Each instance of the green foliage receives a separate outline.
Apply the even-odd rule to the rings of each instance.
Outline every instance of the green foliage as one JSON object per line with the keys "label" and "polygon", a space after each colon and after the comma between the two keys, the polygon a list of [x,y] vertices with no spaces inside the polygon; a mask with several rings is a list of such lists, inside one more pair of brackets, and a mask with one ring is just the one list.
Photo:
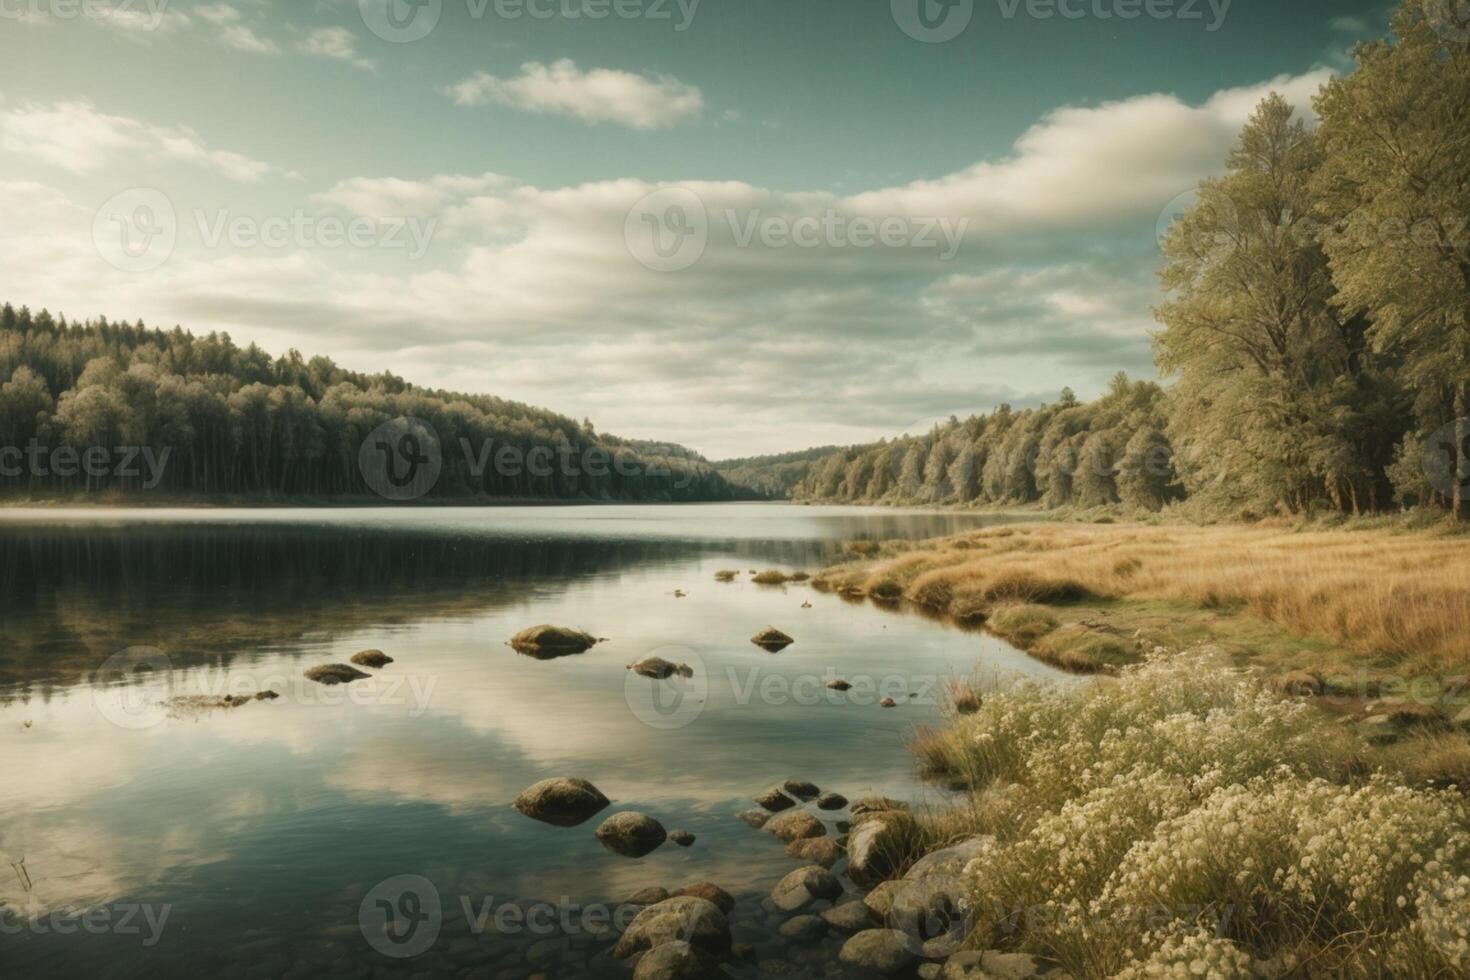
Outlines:
{"label": "green foliage", "polygon": [[[274,360],[255,345],[240,349],[226,333],[197,337],[180,329],[163,331],[99,321],[77,325],[6,305],[0,309],[0,446],[25,449],[33,439],[45,449],[131,446],[169,454],[158,489],[179,494],[302,497],[353,497],[371,493],[359,469],[358,454],[365,438],[382,423],[405,416],[427,420],[439,436],[444,466],[432,495],[442,498],[705,500],[745,496],[688,449],[596,434],[589,425],[540,409],[492,397],[418,388],[391,374],[366,375],[342,369],[323,356],[305,360],[296,350]],[[0,494],[32,496],[101,489],[125,492],[139,488],[143,476],[38,476],[29,466],[19,476],[0,478]],[[509,447],[514,465],[497,465],[494,454]]]}
{"label": "green foliage", "polygon": [[1055,507],[1121,504],[1131,508],[1158,510],[1178,496],[1169,444],[1162,434],[1166,421],[1163,390],[1149,382],[1132,382],[1119,374],[1106,397],[1081,405],[1066,391],[1058,404],[1017,412],[1004,405],[989,415],[950,421],[921,436],[836,451],[809,462],[806,474],[790,486],[789,495],[800,500],[876,503],[1044,504]]}

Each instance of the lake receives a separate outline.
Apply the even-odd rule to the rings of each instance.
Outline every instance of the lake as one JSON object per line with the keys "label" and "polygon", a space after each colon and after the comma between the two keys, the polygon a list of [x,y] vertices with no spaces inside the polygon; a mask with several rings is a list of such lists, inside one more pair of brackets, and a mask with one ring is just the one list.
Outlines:
{"label": "lake", "polygon": [[[752,569],[813,570],[842,559],[846,541],[951,534],[998,520],[958,514],[774,504],[294,510],[14,510],[0,512],[0,593],[6,641],[0,649],[0,977],[590,976],[607,969],[608,932],[592,921],[640,889],[712,881],[737,897],[736,934],[764,959],[783,956],[760,898],[797,866],[773,837],[736,819],[759,791],[793,776],[853,799],[881,794],[925,806],[946,793],[920,781],[905,736],[942,719],[942,684],[958,677],[993,683],[1058,675],[988,635],[818,592],[803,584],[760,586],[749,581]],[[532,821],[509,806],[522,789],[554,775],[588,778],[614,802],[584,825],[566,829]],[[690,848],[668,843],[639,860],[615,855],[593,836],[605,816],[633,809],[697,837]],[[520,629],[543,622],[582,628],[606,640],[582,655],[542,661],[515,653],[505,641]],[[343,662],[363,648],[383,649],[396,662],[351,686],[322,687],[301,676],[308,666]],[[690,666],[693,677],[654,682],[625,668],[648,654]],[[767,624],[797,641],[774,655],[749,642]],[[823,975],[818,954],[790,955],[791,975]],[[201,699],[268,692],[278,697],[211,709]],[[855,684],[846,694],[825,687],[838,677]],[[730,584],[714,580],[722,568],[740,572]]]}

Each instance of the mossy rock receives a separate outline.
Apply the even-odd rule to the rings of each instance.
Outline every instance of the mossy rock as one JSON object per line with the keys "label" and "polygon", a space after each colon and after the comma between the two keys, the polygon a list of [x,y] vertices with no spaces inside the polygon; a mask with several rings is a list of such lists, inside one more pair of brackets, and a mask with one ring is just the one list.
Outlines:
{"label": "mossy rock", "polygon": [[380,669],[394,662],[394,658],[387,655],[381,650],[369,649],[358,652],[351,657],[351,663],[376,669]]}
{"label": "mossy rock", "polygon": [[583,653],[599,642],[597,638],[581,630],[544,624],[525,629],[514,635],[509,642],[512,647],[520,653],[540,659],[549,659]]}
{"label": "mossy rock", "polygon": [[303,675],[308,679],[327,686],[350,683],[354,681],[368,678],[370,675],[352,666],[345,664],[330,664],[317,666],[307,669]]}

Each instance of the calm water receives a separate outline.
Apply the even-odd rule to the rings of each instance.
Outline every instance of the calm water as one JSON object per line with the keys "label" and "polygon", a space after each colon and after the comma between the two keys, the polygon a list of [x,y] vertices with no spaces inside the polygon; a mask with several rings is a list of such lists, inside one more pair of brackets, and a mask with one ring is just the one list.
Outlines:
{"label": "calm water", "polygon": [[[954,677],[1050,676],[1046,668],[983,635],[817,593],[806,586],[762,587],[748,582],[751,568],[814,569],[840,558],[842,543],[857,538],[926,537],[980,526],[975,516],[778,505],[306,511],[17,511],[0,513],[0,774],[0,976],[523,976],[531,929],[471,929],[463,914],[550,903],[564,921],[591,903],[613,903],[646,886],[715,881],[756,911],[760,894],[797,865],[773,838],[734,819],[758,791],[791,776],[853,798],[880,793],[923,803],[943,793],[919,783],[904,735],[940,718],[935,687]],[[558,774],[591,779],[615,804],[579,828],[553,828],[520,816],[508,804],[525,786]],[[443,909],[432,946],[414,957],[385,956],[364,937],[359,914],[383,881],[403,916]],[[698,836],[690,849],[669,843],[638,861],[611,854],[592,835],[602,817],[628,808]],[[504,641],[522,627],[545,622],[580,627],[608,640],[584,655],[543,662],[515,654]],[[301,673],[374,646],[397,662],[351,687],[319,688]],[[694,668],[694,679],[676,684],[639,679],[624,666],[652,652]],[[583,936],[536,971],[573,978],[606,942]],[[272,690],[279,699],[202,711],[175,699]],[[774,656],[748,642],[767,623],[798,641]],[[405,907],[393,882],[406,875],[433,886]],[[858,685],[844,697],[824,688],[836,676]],[[759,943],[761,923],[740,919],[739,931]],[[740,569],[736,583],[716,583],[718,569]]]}

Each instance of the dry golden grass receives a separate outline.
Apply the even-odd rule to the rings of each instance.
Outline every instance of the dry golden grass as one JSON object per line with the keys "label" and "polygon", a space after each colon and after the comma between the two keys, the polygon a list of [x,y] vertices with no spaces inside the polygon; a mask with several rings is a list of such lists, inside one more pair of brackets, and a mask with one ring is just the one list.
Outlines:
{"label": "dry golden grass", "polygon": [[814,581],[818,586],[892,597],[898,589],[911,602],[971,618],[1012,603],[1060,604],[1085,598],[1153,600],[1186,603],[1212,609],[1241,609],[1299,636],[1321,636],[1350,650],[1413,668],[1441,670],[1470,668],[1470,540],[1430,533],[1377,530],[1302,531],[1262,526],[1183,527],[1178,526],[1034,524],[995,529],[924,544],[888,559],[878,558],[828,570]]}

